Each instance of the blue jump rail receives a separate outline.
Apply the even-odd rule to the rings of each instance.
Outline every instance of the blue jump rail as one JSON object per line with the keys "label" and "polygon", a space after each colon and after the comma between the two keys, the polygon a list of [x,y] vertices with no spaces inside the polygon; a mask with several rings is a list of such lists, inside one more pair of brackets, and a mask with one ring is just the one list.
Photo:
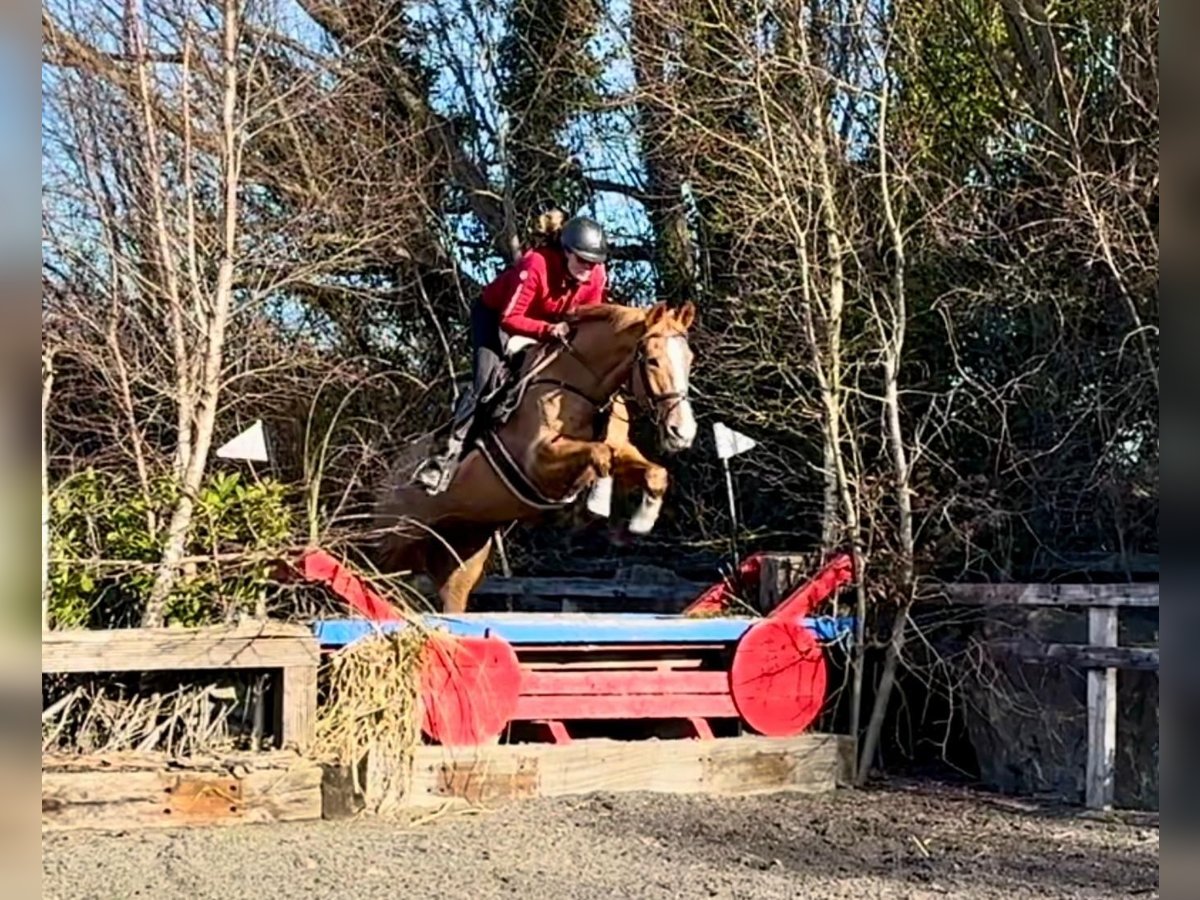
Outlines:
{"label": "blue jump rail", "polygon": [[[738,640],[757,619],[746,617],[690,618],[649,613],[597,614],[588,613],[470,613],[458,615],[431,614],[421,617],[427,628],[444,630],[456,635],[478,637],[494,635],[514,645],[629,644],[633,643],[680,644],[732,643]],[[320,620],[313,623],[313,631],[320,645],[327,648],[342,647],[379,630],[389,632],[408,627],[404,621],[374,623],[362,618]],[[848,641],[853,633],[855,620],[851,617],[805,617],[802,622],[820,642]]]}

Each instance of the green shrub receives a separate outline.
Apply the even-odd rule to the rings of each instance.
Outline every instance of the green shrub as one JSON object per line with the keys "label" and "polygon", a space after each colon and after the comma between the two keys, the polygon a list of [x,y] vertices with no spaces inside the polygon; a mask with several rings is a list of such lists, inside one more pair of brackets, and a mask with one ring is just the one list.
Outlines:
{"label": "green shrub", "polygon": [[[50,616],[55,627],[118,627],[136,624],[152,587],[170,516],[180,487],[170,474],[154,477],[147,492],[129,476],[87,469],[61,482],[54,491],[51,514]],[[239,473],[213,473],[199,491],[185,551],[186,560],[165,608],[168,623],[198,625],[219,621],[235,609],[251,611],[270,587],[274,558],[288,545],[294,523],[286,486],[270,478],[247,483]]]}

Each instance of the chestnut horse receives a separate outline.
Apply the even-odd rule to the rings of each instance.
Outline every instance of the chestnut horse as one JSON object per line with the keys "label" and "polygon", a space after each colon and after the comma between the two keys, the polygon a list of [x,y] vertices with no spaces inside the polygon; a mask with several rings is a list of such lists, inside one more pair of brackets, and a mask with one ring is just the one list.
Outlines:
{"label": "chestnut horse", "polygon": [[[549,350],[549,357],[531,353],[521,376],[529,380],[519,406],[503,426],[484,433],[458,466],[447,489],[430,496],[422,486],[396,478],[376,505],[376,528],[382,533],[377,560],[381,571],[423,573],[432,579],[446,613],[462,612],[483,573],[497,529],[511,523],[536,519],[548,510],[564,508],[599,479],[611,479],[624,488],[640,486],[644,494],[629,529],[646,534],[656,522],[668,484],[667,470],[645,458],[628,440],[628,421],[619,392],[624,390],[654,418],[660,448],[669,455],[691,447],[697,428],[689,397],[689,375],[693,356],[686,337],[696,314],[691,302],[676,311],[661,303],[648,310],[607,304],[583,308],[568,319],[574,330],[568,348]],[[605,433],[597,434],[597,415],[610,412]]]}

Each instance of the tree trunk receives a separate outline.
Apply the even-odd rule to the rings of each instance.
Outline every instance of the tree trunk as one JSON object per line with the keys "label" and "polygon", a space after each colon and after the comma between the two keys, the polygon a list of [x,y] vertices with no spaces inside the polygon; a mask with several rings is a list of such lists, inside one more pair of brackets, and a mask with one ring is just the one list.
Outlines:
{"label": "tree trunk", "polygon": [[50,572],[50,510],[47,441],[47,415],[53,389],[54,373],[53,360],[54,350],[44,350],[42,356],[41,425],[40,433],[41,451],[41,624],[43,632],[49,628]]}
{"label": "tree trunk", "polygon": [[211,307],[204,323],[204,339],[199,350],[199,358],[193,357],[202,371],[194,398],[193,445],[168,528],[164,547],[142,621],[144,628],[163,624],[165,605],[178,577],[178,566],[185,552],[197,494],[203,481],[219,402],[225,333],[231,308],[237,231],[239,163],[239,135],[234,119],[238,91],[236,60],[238,18],[236,0],[224,0],[224,64],[222,174],[224,192],[223,225],[223,250]]}

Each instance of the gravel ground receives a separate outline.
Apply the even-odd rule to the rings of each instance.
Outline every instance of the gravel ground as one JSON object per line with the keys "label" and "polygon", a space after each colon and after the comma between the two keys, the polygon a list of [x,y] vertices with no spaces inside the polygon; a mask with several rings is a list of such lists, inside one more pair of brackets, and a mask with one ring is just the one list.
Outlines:
{"label": "gravel ground", "polygon": [[58,900],[153,898],[310,898],[485,900],[496,897],[577,900],[716,898],[1014,898],[1158,896],[1159,831],[1156,816],[1082,817],[1079,810],[1057,808],[939,785],[894,782],[884,787],[819,796],[777,795],[733,799],[641,794],[599,795],[513,804],[485,814],[449,817],[408,828],[369,820],[120,834],[56,833],[43,837],[43,897]]}

